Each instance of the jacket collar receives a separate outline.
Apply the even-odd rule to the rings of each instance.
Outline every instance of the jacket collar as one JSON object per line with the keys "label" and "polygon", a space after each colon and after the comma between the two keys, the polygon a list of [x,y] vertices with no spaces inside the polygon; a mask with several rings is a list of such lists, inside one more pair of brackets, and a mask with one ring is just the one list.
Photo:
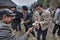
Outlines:
{"label": "jacket collar", "polygon": [[4,23],[1,19],[0,22],[0,26],[7,25],[5,26],[10,26],[12,24],[8,24]]}

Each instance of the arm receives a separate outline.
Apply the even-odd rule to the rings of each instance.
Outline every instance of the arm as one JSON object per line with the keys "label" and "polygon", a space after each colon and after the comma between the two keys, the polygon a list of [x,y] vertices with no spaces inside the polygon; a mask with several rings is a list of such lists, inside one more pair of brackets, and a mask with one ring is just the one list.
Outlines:
{"label": "arm", "polygon": [[22,14],[19,12],[17,12],[17,17],[16,15],[15,19],[18,19],[22,17]]}
{"label": "arm", "polygon": [[43,26],[48,25],[50,21],[50,13],[48,12],[45,13],[44,11],[44,15],[42,15],[43,20],[40,22],[40,25]]}
{"label": "arm", "polygon": [[18,39],[21,40],[27,40],[27,36],[30,35],[28,34],[32,32],[33,27],[31,28],[23,35]]}
{"label": "arm", "polygon": [[26,33],[22,35],[18,40],[27,40],[27,35],[29,34]]}

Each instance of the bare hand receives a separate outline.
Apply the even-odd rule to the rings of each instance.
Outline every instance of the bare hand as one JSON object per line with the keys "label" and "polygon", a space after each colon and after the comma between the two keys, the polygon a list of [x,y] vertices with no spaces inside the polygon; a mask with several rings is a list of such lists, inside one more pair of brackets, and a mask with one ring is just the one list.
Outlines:
{"label": "bare hand", "polygon": [[29,28],[30,29],[26,32],[28,33],[31,33],[33,31],[33,27]]}

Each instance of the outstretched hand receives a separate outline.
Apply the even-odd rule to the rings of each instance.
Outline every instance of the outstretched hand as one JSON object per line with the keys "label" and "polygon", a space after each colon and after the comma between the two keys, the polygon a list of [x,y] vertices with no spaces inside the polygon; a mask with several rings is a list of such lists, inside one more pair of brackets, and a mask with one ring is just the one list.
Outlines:
{"label": "outstretched hand", "polygon": [[27,32],[27,34],[31,33],[33,31],[33,27],[29,28],[29,30]]}

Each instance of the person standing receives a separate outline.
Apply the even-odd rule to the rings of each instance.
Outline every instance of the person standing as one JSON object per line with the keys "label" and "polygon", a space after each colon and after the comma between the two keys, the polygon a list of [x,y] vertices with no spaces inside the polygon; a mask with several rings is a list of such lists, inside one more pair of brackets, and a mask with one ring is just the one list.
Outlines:
{"label": "person standing", "polygon": [[[29,13],[28,11],[28,7],[26,6],[22,6],[22,10],[23,18],[23,23],[25,27],[25,31],[26,33],[28,29],[32,27],[32,13]],[[34,32],[31,32],[34,37],[35,37],[35,36]]]}
{"label": "person standing", "polygon": [[59,37],[60,33],[60,8],[57,8],[56,12],[55,10],[55,14],[53,19],[54,25],[55,23],[53,30],[53,34],[55,35],[57,28],[58,30],[57,36],[58,35]]}
{"label": "person standing", "polygon": [[20,12],[16,10],[16,6],[12,6],[10,9],[13,13],[14,14],[16,15],[14,16],[15,18],[12,23],[13,24],[11,24],[14,31],[16,31],[20,32],[21,30],[21,25],[22,13],[20,13]]}
{"label": "person standing", "polygon": [[50,19],[49,21],[50,17],[50,12],[49,12],[45,10],[44,11],[43,4],[41,3],[37,3],[35,7],[35,11],[33,15],[33,21],[35,21],[35,23],[33,23],[33,25],[36,29],[37,27],[37,40],[40,40],[41,33],[42,35],[42,40],[46,40],[47,33],[49,25]]}

